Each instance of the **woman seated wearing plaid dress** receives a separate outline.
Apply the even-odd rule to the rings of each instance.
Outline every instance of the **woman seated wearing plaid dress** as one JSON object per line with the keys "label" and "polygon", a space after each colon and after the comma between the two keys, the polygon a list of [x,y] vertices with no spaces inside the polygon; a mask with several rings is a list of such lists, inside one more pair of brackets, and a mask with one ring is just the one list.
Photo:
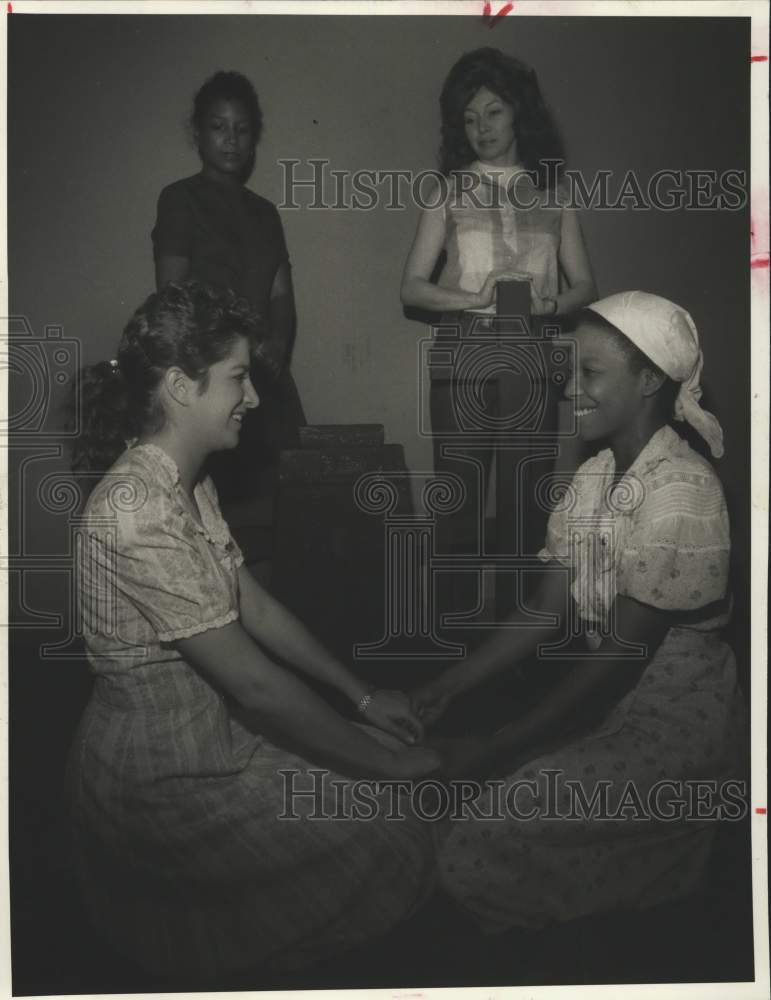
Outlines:
{"label": "woman seated wearing plaid dress", "polygon": [[[84,425],[73,467],[98,480],[87,503],[79,586],[88,658],[97,679],[73,747],[69,775],[76,846],[85,899],[96,925],[116,947],[156,973],[206,980],[243,967],[295,968],[344,950],[393,926],[425,897],[433,869],[429,832],[408,816],[404,822],[354,822],[342,805],[349,777],[410,778],[430,773],[439,765],[435,751],[413,745],[421,732],[402,694],[370,690],[323,649],[296,620],[252,579],[220,513],[215,488],[201,470],[208,454],[237,445],[244,415],[259,402],[250,379],[250,349],[260,352],[258,325],[244,302],[191,282],[167,286],[140,306],[124,331],[115,359],[87,368],[80,384]],[[374,729],[344,719],[302,681],[303,674],[344,694]]]}

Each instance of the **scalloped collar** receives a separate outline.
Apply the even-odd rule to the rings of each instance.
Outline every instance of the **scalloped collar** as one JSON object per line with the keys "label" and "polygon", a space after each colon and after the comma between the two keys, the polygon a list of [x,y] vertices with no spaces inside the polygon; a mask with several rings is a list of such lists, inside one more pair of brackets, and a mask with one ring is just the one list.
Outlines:
{"label": "scalloped collar", "polygon": [[193,491],[201,520],[191,511],[181,483],[181,475],[175,460],[160,446],[150,443],[132,445],[128,452],[137,452],[141,450],[152,456],[155,466],[168,477],[169,485],[175,496],[176,504],[179,513],[188,518],[195,530],[213,543],[222,546],[227,546],[231,541],[229,531],[205,485],[209,477],[205,476],[196,482]]}
{"label": "scalloped collar", "polygon": [[[653,434],[622,478],[634,476],[641,478],[648,476],[663,462],[686,454],[690,446],[670,425],[666,424]],[[591,461],[597,463],[602,471],[612,475],[615,471],[615,458],[611,448],[606,448],[599,452]]]}

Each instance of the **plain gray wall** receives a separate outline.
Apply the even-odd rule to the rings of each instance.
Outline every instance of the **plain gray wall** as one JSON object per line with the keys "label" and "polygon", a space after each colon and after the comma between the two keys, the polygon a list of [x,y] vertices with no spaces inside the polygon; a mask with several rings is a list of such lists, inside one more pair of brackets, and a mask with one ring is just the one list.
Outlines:
{"label": "plain gray wall", "polygon": [[[749,22],[745,19],[507,18],[491,31],[479,18],[140,16],[13,15],[9,20],[9,243],[11,312],[26,314],[36,331],[53,322],[81,341],[86,362],[111,356],[126,318],[154,286],[150,235],[160,188],[199,169],[184,127],[193,93],[217,69],[237,69],[250,76],[260,95],[266,124],[250,186],[276,203],[282,201],[280,158],[327,157],[333,170],[435,168],[439,135],[438,96],[444,75],[460,53],[481,45],[498,46],[533,65],[567,143],[568,165],[589,175],[610,168],[618,180],[633,167],[643,181],[656,169],[748,169]],[[401,271],[419,213],[411,204],[405,211],[282,211],[293,267],[299,319],[294,371],[310,422],[384,422],[389,440],[403,443],[411,469],[430,468],[430,443],[417,435],[417,344],[427,328],[404,316],[398,297]],[[709,400],[726,430],[726,458],[717,464],[730,495],[740,564],[746,554],[749,459],[749,212],[654,212],[584,212],[583,226],[601,295],[637,286],[670,297],[690,309],[703,338]],[[52,519],[28,510],[36,538],[49,545]]]}

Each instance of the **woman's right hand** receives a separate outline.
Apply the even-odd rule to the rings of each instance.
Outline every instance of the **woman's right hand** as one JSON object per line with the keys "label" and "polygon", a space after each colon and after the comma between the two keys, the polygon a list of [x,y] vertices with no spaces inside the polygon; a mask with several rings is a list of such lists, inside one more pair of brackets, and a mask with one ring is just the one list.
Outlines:
{"label": "woman's right hand", "polygon": [[420,720],[416,718],[409,699],[403,692],[378,689],[373,694],[363,713],[367,722],[381,730],[395,736],[405,743],[412,744],[423,739],[423,726]]}
{"label": "woman's right hand", "polygon": [[447,709],[454,695],[447,683],[440,678],[434,681],[424,685],[411,693],[410,698],[412,710],[425,727],[429,727],[435,724],[443,715]]}
{"label": "woman's right hand", "polygon": [[497,283],[501,281],[523,281],[532,282],[532,275],[525,272],[520,272],[503,269],[499,269],[489,273],[481,289],[477,294],[478,300],[478,308],[485,308],[495,303]]}

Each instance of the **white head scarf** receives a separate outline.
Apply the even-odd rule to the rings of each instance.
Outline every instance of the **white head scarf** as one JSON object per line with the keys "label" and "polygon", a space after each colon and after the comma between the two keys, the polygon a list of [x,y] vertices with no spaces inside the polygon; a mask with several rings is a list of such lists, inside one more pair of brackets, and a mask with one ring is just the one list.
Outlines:
{"label": "white head scarf", "polygon": [[662,297],[641,291],[631,291],[612,295],[587,307],[618,329],[662,371],[681,386],[675,403],[674,417],[690,424],[707,442],[714,457],[718,458],[723,455],[723,431],[715,416],[702,409],[699,403],[702,393],[700,382],[703,360],[697,329],[689,313],[678,305]]}

